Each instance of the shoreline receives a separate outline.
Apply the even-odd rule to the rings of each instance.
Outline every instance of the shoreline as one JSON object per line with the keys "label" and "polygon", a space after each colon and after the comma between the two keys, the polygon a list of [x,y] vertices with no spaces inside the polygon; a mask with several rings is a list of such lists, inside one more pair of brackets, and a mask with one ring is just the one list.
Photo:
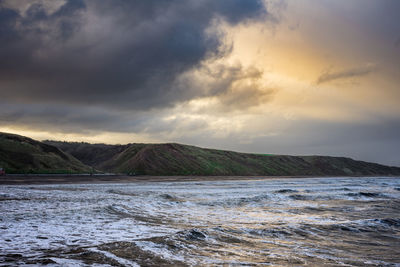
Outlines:
{"label": "shoreline", "polygon": [[58,184],[101,184],[124,183],[158,182],[176,182],[199,181],[218,181],[241,180],[260,180],[283,179],[293,179],[300,178],[304,179],[317,178],[355,178],[366,177],[364,178],[373,177],[397,177],[384,175],[380,176],[309,176],[247,176],[149,176],[145,175],[141,176],[111,175],[96,175],[92,176],[88,175],[10,175],[5,176],[0,176],[0,185],[35,185]]}

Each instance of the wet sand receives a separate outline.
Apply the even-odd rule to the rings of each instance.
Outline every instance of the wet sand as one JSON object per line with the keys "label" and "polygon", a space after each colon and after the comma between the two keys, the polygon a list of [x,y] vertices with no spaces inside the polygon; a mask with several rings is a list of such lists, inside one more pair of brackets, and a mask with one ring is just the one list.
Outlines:
{"label": "wet sand", "polygon": [[118,183],[151,182],[173,182],[196,181],[209,181],[232,180],[258,180],[271,179],[294,178],[316,178],[311,176],[144,176],[107,175],[92,175],[94,176],[86,175],[7,175],[5,176],[0,176],[0,185],[19,185],[42,184],[76,184],[99,183]]}

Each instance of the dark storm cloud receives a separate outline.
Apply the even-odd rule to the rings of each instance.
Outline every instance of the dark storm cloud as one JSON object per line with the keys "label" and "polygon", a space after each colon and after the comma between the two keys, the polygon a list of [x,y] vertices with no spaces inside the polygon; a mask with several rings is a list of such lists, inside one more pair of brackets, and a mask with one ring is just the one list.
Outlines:
{"label": "dark storm cloud", "polygon": [[[203,119],[191,120],[190,118],[178,117],[166,121],[160,114],[147,111],[138,111],[134,113],[111,110],[105,110],[101,108],[92,107],[50,104],[45,106],[38,104],[0,104],[0,125],[12,124],[14,127],[32,130],[80,134],[89,135],[94,132],[103,132],[101,131],[124,133],[140,133],[161,135],[170,133],[172,129],[179,132],[185,133],[188,131],[203,129],[207,128],[207,122]],[[165,111],[162,115],[167,115]]]}
{"label": "dark storm cloud", "polygon": [[117,107],[123,109],[144,109],[168,106],[180,101],[189,100],[205,93],[198,90],[176,88],[174,82],[179,75],[196,67],[205,59],[217,58],[229,53],[229,45],[226,49],[222,46],[223,32],[211,29],[212,23],[219,19],[234,25],[263,17],[267,13],[261,0],[237,0],[225,1],[203,0],[134,1],[112,0],[97,1],[89,0],[69,0],[54,12],[49,12],[42,3],[33,3],[24,13],[7,5],[5,1],[0,1],[0,87],[2,98],[11,102],[39,103],[56,102]]}
{"label": "dark storm cloud", "polygon": [[114,112],[97,108],[90,107],[49,104],[45,105],[35,104],[28,104],[0,104],[0,122],[5,125],[10,124],[22,128],[27,127],[34,130],[42,130],[69,133],[81,133],[87,131],[111,131],[115,130],[124,132],[138,130],[134,128],[140,125],[140,118],[138,113],[136,116],[128,116],[118,112]]}
{"label": "dark storm cloud", "polygon": [[335,72],[329,71],[325,72],[321,74],[318,78],[316,82],[316,84],[320,84],[330,82],[335,80],[346,79],[360,76],[364,76],[369,74],[373,72],[376,68],[374,65],[368,65],[364,66],[340,71],[333,71]]}

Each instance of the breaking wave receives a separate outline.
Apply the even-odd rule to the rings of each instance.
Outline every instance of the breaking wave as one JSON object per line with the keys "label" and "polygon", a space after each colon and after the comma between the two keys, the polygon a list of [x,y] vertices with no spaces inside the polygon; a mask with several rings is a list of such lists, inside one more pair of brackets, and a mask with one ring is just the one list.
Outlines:
{"label": "breaking wave", "polygon": [[287,179],[265,180],[180,182],[120,184],[25,186],[0,186],[0,193],[0,266],[42,265],[57,266],[198,266],[257,266],[261,265],[284,266],[397,266],[400,260],[400,178],[341,178]]}

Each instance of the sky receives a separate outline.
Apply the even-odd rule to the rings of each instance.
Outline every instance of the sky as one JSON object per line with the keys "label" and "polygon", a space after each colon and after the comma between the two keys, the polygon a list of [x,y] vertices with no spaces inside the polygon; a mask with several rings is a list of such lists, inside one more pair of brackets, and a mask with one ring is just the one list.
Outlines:
{"label": "sky", "polygon": [[175,142],[199,146],[244,152],[299,155],[320,155],[343,156],[391,165],[400,166],[400,18],[400,0],[301,0],[283,1],[261,0],[41,0],[0,0],[0,131],[20,134],[40,140],[44,139],[114,144]]}

